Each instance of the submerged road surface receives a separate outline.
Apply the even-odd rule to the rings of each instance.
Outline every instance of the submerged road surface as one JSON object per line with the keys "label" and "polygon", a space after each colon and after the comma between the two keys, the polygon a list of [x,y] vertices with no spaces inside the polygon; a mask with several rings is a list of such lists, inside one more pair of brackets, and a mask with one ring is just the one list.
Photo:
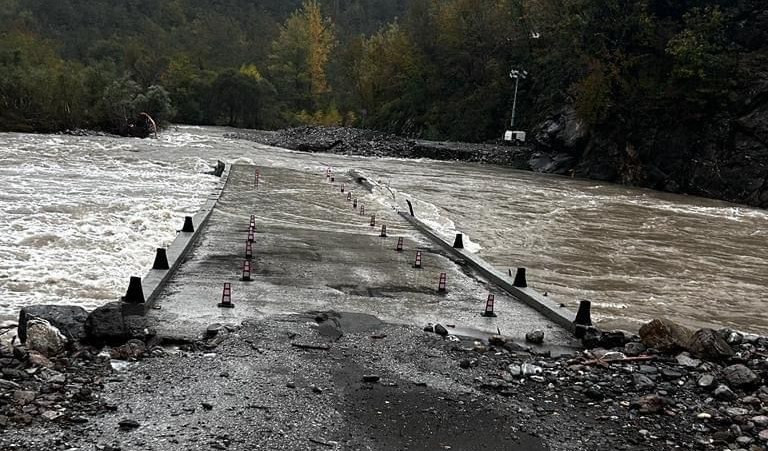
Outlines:
{"label": "submerged road surface", "polygon": [[79,305],[91,310],[124,294],[127,277],[144,273],[151,267],[155,248],[168,245],[184,216],[196,212],[218,180],[204,173],[219,160],[320,173],[329,165],[339,172],[355,169],[393,190],[402,209],[404,198],[415,199],[416,215],[447,237],[463,231],[467,248],[505,272],[508,267],[527,266],[530,285],[573,310],[583,298],[592,301],[596,321],[603,327],[633,330],[654,317],[665,317],[691,327],[730,327],[755,333],[768,334],[768,315],[763,294],[768,286],[767,258],[768,215],[766,211],[713,200],[668,194],[597,182],[516,171],[504,167],[447,161],[407,160],[293,152],[224,137],[232,129],[184,126],[165,131],[157,141],[101,136],[82,137],[26,134],[0,134],[0,291],[0,321],[17,319],[20,307],[50,303]]}
{"label": "submerged road surface", "polygon": [[[526,333],[538,328],[545,331],[548,344],[571,344],[569,334],[530,308],[496,289],[466,267],[451,260],[444,251],[417,232],[391,209],[378,203],[375,196],[354,181],[341,175],[331,184],[323,174],[295,170],[234,165],[220,200],[198,242],[167,285],[149,316],[158,333],[164,336],[190,338],[198,336],[211,323],[240,323],[245,320],[262,318],[276,314],[328,310],[367,313],[389,322],[423,325],[431,322],[494,333],[498,330],[521,341]],[[241,280],[251,215],[255,218],[251,282]],[[481,316],[489,292],[495,294],[497,318],[487,318]],[[219,308],[225,283],[231,283],[233,308]],[[423,269],[412,268],[417,250],[423,254]],[[438,293],[440,273],[447,275],[446,293]],[[403,238],[403,252],[396,251],[398,238]],[[380,237],[382,224],[387,226],[387,238]],[[260,171],[258,187],[254,183],[256,170]],[[375,226],[369,225],[375,214]],[[352,208],[356,199],[359,208]]]}

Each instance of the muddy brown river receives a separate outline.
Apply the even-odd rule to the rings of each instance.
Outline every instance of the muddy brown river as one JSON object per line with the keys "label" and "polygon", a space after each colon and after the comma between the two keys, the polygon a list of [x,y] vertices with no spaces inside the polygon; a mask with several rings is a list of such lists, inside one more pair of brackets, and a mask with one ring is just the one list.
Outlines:
{"label": "muddy brown river", "polygon": [[651,317],[666,317],[691,326],[724,326],[768,334],[768,252],[768,212],[717,201],[467,163],[365,158],[292,152],[224,138],[225,128],[178,127],[163,134],[159,140],[12,134],[0,135],[0,317],[14,317],[21,306],[36,303],[75,303],[91,308],[121,296],[128,274],[142,274],[151,266],[154,248],[171,242],[184,214],[193,213],[216,183],[214,178],[202,172],[218,159],[321,172],[330,165],[336,171],[358,170],[380,184],[380,202],[386,206],[405,208],[405,198],[415,200],[416,214],[447,236],[463,231],[467,247],[501,268],[527,267],[531,285],[571,308],[584,298],[594,302],[595,315],[604,326],[634,329]]}

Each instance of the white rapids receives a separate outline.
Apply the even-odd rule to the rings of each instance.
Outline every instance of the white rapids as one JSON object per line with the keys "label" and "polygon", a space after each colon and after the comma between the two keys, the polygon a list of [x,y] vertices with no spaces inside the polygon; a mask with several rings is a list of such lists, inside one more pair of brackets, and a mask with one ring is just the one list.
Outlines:
{"label": "white rapids", "polygon": [[723,202],[511,170],[507,168],[464,163],[299,153],[225,138],[226,129],[210,127],[178,127],[162,133],[159,140],[0,133],[0,319],[16,317],[20,306],[41,303],[75,303],[90,309],[121,296],[131,275],[143,275],[152,263],[155,248],[170,244],[185,215],[195,213],[219,179],[204,173],[219,160],[312,171],[321,177],[328,166],[337,172],[358,171],[376,184],[374,191],[382,208],[406,209],[405,198],[412,199],[418,216],[448,238],[458,231],[465,233],[465,246],[504,271],[519,266],[528,267],[529,283],[541,291],[547,291],[553,300],[574,308],[580,299],[592,299],[598,319],[609,325],[632,329],[646,319],[660,315],[691,325],[724,325],[768,334],[768,315],[764,295],[768,286],[767,212]]}

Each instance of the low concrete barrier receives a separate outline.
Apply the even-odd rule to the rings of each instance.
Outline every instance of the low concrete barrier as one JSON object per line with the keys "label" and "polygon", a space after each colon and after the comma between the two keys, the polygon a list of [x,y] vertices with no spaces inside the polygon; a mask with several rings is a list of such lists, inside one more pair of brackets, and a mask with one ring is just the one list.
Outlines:
{"label": "low concrete barrier", "polygon": [[210,194],[202,207],[192,218],[194,232],[187,232],[179,231],[176,238],[167,249],[167,257],[170,268],[166,270],[156,269],[151,269],[140,282],[145,296],[145,302],[136,304],[123,303],[123,315],[145,315],[147,311],[151,309],[162,290],[180,265],[184,258],[201,234],[220,198],[229,179],[231,165],[227,164],[221,173],[221,179],[214,191]]}
{"label": "low concrete barrier", "polygon": [[456,248],[448,241],[434,232],[430,227],[411,214],[402,211],[398,213],[421,232],[455,256],[465,261],[476,270],[490,281],[506,291],[515,298],[525,303],[539,312],[552,321],[569,331],[574,332],[575,328],[573,321],[575,317],[574,313],[538,293],[530,287],[522,288],[514,286],[513,281],[505,274],[497,270],[493,266],[476,255],[463,249]]}

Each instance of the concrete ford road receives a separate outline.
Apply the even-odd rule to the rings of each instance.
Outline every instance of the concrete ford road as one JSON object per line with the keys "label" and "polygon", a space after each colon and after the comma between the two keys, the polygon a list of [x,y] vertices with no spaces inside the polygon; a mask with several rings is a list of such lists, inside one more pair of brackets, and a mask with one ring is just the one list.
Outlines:
{"label": "concrete ford road", "polygon": [[[89,378],[65,376],[75,393],[60,410],[45,410],[44,418],[25,429],[9,428],[0,435],[0,449],[197,450],[303,450],[308,449],[425,450],[429,449],[551,451],[586,449],[646,449],[642,433],[672,421],[627,417],[621,399],[607,399],[627,386],[613,387],[617,374],[609,367],[599,385],[587,365],[573,365],[568,357],[553,359],[515,349],[507,343],[492,347],[465,341],[457,343],[420,330],[424,323],[456,324],[455,332],[500,330],[522,342],[526,331],[545,330],[547,346],[573,344],[570,334],[527,306],[487,283],[470,268],[480,263],[463,264],[450,260],[470,257],[425,239],[405,218],[378,203],[374,195],[343,175],[330,184],[322,174],[276,169],[260,169],[257,188],[253,166],[233,166],[215,208],[209,204],[195,222],[197,242],[186,252],[170,252],[173,267],[181,259],[177,272],[155,285],[153,307],[138,305],[161,336],[188,340],[178,349],[150,347],[141,363],[91,357],[71,367]],[[252,238],[251,281],[241,281],[252,215],[255,232]],[[489,291],[495,295],[495,317],[481,317]],[[689,435],[692,428],[674,423],[666,436]],[[16,390],[14,398],[21,402],[37,393]],[[417,250],[422,252],[422,269],[412,268]],[[446,275],[444,294],[437,290],[442,273]],[[221,298],[225,282],[230,285],[230,298]],[[133,341],[115,350],[145,346]],[[190,242],[190,236],[182,236],[178,245]],[[41,409],[51,406],[46,394]],[[89,380],[87,388],[73,384]],[[403,251],[395,251],[402,237]],[[233,323],[231,329],[215,323]],[[693,417],[675,416],[679,422]]]}
{"label": "concrete ford road", "polygon": [[[525,333],[537,329],[546,331],[548,343],[562,345],[573,344],[570,334],[535,311],[491,285],[460,262],[454,262],[440,246],[428,240],[395,212],[379,203],[369,191],[346,176],[334,173],[334,183],[323,174],[237,165],[231,168],[228,181],[200,239],[160,295],[149,313],[150,323],[162,337],[195,338],[211,323],[239,323],[280,313],[330,310],[370,314],[388,322],[417,324],[439,323],[494,333],[498,331],[523,341]],[[242,280],[251,215],[256,226],[252,244],[251,281]],[[495,293],[496,318],[480,317],[489,293]],[[230,283],[232,308],[219,308],[225,283]],[[446,293],[437,292],[441,272],[447,275]],[[422,269],[413,268],[417,250],[422,252]],[[396,252],[398,238],[403,238],[403,252]],[[386,237],[380,237],[382,226],[386,226]],[[356,199],[359,208],[352,208]],[[259,171],[257,187],[255,172]]]}

